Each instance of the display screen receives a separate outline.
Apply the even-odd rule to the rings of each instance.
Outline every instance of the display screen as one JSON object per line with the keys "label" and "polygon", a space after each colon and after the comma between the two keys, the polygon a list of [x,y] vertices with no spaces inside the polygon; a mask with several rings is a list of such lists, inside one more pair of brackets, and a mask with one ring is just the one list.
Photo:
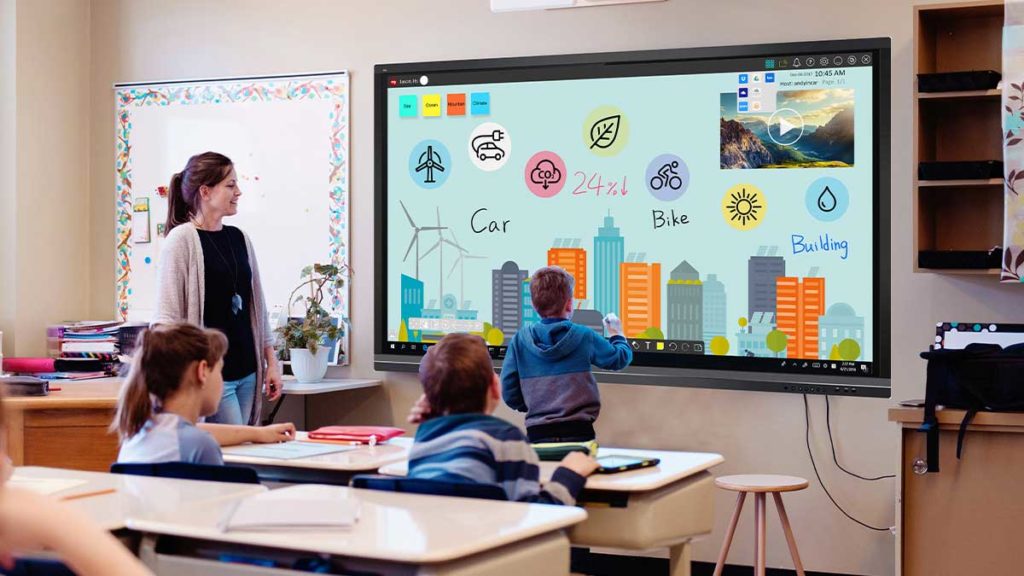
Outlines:
{"label": "display screen", "polygon": [[531,305],[529,277],[537,268],[557,264],[575,277],[572,320],[604,333],[603,316],[617,314],[634,353],[633,374],[645,367],[699,370],[753,380],[764,373],[818,375],[835,382],[888,379],[888,297],[888,265],[880,255],[888,252],[888,164],[888,78],[880,76],[880,60],[888,66],[887,42],[847,42],[625,54],[379,66],[377,72],[378,354],[409,363],[448,332],[468,332],[482,335],[498,363],[515,332],[541,320]]}

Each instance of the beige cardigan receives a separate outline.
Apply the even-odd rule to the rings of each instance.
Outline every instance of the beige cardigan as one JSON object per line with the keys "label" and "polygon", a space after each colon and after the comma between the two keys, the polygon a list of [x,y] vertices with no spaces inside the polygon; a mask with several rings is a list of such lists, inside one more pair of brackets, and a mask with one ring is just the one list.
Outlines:
{"label": "beige cardigan", "polygon": [[[160,256],[158,275],[158,294],[153,324],[185,321],[203,326],[205,295],[205,274],[203,253],[198,231],[193,224],[187,223],[174,227],[164,240]],[[263,383],[266,363],[263,349],[274,345],[274,339],[271,331],[256,258],[251,241],[243,231],[252,275],[252,304],[250,308],[252,331],[256,347],[257,377],[255,399],[249,420],[249,424],[258,424],[261,416]]]}

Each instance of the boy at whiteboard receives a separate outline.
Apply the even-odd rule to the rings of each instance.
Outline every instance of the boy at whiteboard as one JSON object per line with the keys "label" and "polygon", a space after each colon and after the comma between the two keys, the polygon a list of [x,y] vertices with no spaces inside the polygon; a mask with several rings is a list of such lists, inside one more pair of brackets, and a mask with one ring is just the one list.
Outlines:
{"label": "boy at whiteboard", "polygon": [[620,370],[628,366],[632,359],[632,351],[623,334],[621,322],[613,313],[604,317],[604,325],[609,335],[607,339],[589,327],[572,322],[574,278],[561,267],[552,266],[538,269],[530,280],[530,293],[533,307],[541,318],[539,323],[522,327],[510,342],[501,372],[502,396],[507,405],[517,411],[526,412],[527,434],[531,443],[570,442],[584,442],[596,439],[593,424],[600,412],[600,398],[596,381],[591,370],[592,365],[608,370]]}

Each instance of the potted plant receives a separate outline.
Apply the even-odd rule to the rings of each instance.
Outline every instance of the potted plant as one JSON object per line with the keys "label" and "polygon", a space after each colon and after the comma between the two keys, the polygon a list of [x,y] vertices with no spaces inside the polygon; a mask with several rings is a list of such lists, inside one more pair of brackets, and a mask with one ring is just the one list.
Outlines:
{"label": "potted plant", "polygon": [[[274,331],[283,338],[282,348],[288,352],[293,373],[298,381],[302,383],[318,382],[323,379],[327,369],[330,349],[324,345],[325,340],[335,341],[344,334],[343,321],[332,317],[322,304],[326,295],[325,288],[332,285],[339,290],[344,284],[343,269],[333,264],[314,264],[303,269],[300,276],[302,280],[289,296],[288,315],[290,317],[292,305],[305,301],[305,315],[299,319],[290,319]],[[308,286],[309,294],[301,293]]]}

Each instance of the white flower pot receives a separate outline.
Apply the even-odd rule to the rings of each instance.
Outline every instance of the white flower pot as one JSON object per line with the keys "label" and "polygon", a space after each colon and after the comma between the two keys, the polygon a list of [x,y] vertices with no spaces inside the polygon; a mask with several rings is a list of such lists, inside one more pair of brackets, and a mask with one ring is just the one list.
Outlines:
{"label": "white flower pot", "polygon": [[290,359],[292,371],[299,383],[309,383],[320,382],[326,373],[328,365],[328,358],[330,350],[324,346],[320,346],[316,354],[314,355],[304,348],[296,349],[290,349]]}

